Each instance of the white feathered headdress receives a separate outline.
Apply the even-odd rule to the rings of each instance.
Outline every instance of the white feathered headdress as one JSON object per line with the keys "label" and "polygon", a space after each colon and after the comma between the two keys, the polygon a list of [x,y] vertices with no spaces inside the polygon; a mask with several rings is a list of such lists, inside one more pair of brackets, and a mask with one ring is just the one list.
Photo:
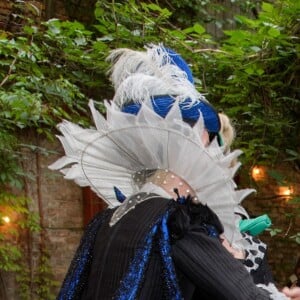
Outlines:
{"label": "white feathered headdress", "polygon": [[231,168],[229,163],[242,152],[235,151],[225,156],[216,141],[212,142],[207,148],[203,145],[201,138],[204,127],[202,117],[193,128],[183,122],[178,105],[174,105],[166,117],[162,118],[153,111],[147,102],[143,103],[137,115],[120,112],[115,105],[106,103],[107,113],[107,120],[95,109],[91,101],[90,104],[96,129],[84,129],[73,123],[65,121],[58,126],[63,135],[58,137],[63,145],[66,155],[50,166],[51,169],[61,170],[66,179],[74,180],[79,186],[88,186],[104,200],[111,208],[122,204],[115,198],[114,187],[117,187],[127,196],[137,193],[140,185],[134,179],[140,171],[155,169],[169,170],[184,180],[192,187],[200,201],[213,209],[222,221],[225,229],[225,234],[229,241],[238,243],[241,237],[235,225],[234,209],[241,200],[253,190],[235,191],[235,184],[232,178],[238,166]]}
{"label": "white feathered headdress", "polygon": [[[232,178],[239,167],[239,163],[232,167],[231,162],[242,152],[238,150],[225,155],[215,140],[206,148],[201,139],[203,131],[209,127],[218,132],[219,125],[216,121],[217,114],[198,91],[194,88],[192,75],[187,65],[178,54],[161,46],[152,45],[144,52],[121,49],[113,51],[109,57],[113,64],[111,71],[111,78],[116,90],[115,96],[111,105],[106,101],[107,115],[106,119],[95,109],[92,101],[90,105],[96,129],[85,129],[71,122],[65,121],[57,126],[63,135],[58,137],[65,150],[66,155],[50,166],[51,169],[61,170],[66,179],[71,179],[81,186],[89,186],[97,194],[111,207],[115,207],[121,204],[115,197],[114,187],[118,187],[127,197],[138,192],[140,185],[136,180],[144,171],[157,169],[171,171],[190,185],[200,201],[214,210],[224,225],[225,235],[231,244],[239,248],[242,248],[242,238],[236,223],[235,211],[239,208],[239,204],[243,198],[254,191],[250,189],[235,191],[236,186]],[[197,114],[194,120],[196,124],[192,127],[183,121],[190,110]],[[139,104],[133,114],[120,111],[130,103]],[[165,106],[163,112],[157,109],[162,108],[152,99],[161,100]]]}

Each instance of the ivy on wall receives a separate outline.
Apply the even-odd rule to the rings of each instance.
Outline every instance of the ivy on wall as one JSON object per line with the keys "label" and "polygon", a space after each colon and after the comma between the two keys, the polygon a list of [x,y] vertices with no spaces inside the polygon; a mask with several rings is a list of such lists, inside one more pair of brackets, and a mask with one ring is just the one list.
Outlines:
{"label": "ivy on wall", "polygon": [[[22,147],[38,150],[35,145],[21,145],[18,140],[18,134],[28,129],[33,129],[38,134],[53,138],[55,124],[64,119],[69,119],[83,126],[89,125],[89,116],[86,110],[88,98],[94,98],[100,110],[104,112],[102,103],[103,99],[112,97],[113,92],[106,75],[108,66],[105,60],[110,50],[119,47],[142,49],[145,44],[161,42],[178,51],[191,64],[198,87],[216,107],[221,108],[232,118],[237,129],[236,146],[242,148],[245,154],[244,162],[249,165],[259,163],[274,165],[279,160],[289,160],[294,168],[299,169],[300,160],[299,121],[300,108],[299,97],[299,27],[298,18],[300,10],[299,1],[287,0],[278,0],[273,3],[244,1],[238,1],[239,11],[244,12],[254,11],[253,16],[238,15],[229,20],[234,23],[235,29],[222,31],[222,39],[217,39],[208,34],[205,26],[210,16],[209,6],[212,1],[197,1],[197,9],[190,11],[191,1],[167,1],[159,5],[155,2],[131,1],[98,1],[94,9],[95,22],[87,26],[77,21],[63,21],[52,19],[38,24],[22,16],[24,23],[21,30],[15,34],[5,31],[0,32],[0,207],[12,206],[5,194],[8,189],[22,188],[23,176],[29,176],[22,171],[19,154]],[[21,248],[10,254],[6,252],[6,236],[0,235],[0,250],[8,266],[0,265],[1,269],[17,270]],[[13,199],[27,221],[27,228],[35,230],[38,226],[33,224],[25,201],[12,194],[9,199]],[[217,10],[226,10],[226,6],[218,5]]]}

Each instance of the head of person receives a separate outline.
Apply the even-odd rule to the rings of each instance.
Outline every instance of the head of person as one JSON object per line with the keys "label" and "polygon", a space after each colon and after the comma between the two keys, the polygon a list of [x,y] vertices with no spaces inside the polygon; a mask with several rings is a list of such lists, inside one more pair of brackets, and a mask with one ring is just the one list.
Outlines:
{"label": "head of person", "polygon": [[[197,123],[200,118],[204,124],[204,129],[201,134],[202,142],[205,147],[217,137],[221,128],[221,123],[219,115],[215,108],[195,88],[192,72],[187,62],[177,53],[171,49],[167,48],[162,45],[148,45],[144,51],[137,51],[129,49],[117,49],[112,51],[108,58],[112,65],[109,71],[111,81],[115,89],[115,94],[113,101],[119,108],[123,112],[130,114],[137,115],[145,101],[149,104],[152,110],[162,118],[166,117],[174,105],[178,105],[183,121],[193,127]],[[193,191],[187,182],[173,173],[158,169],[158,170],[147,172],[147,176],[139,182],[155,184],[163,188],[167,193],[175,198],[174,187],[176,187],[179,194],[184,195],[189,194],[194,195]]]}
{"label": "head of person", "polygon": [[113,100],[119,107],[121,111],[136,115],[139,111],[143,102],[150,101],[152,108],[160,117],[165,118],[174,104],[179,106],[183,121],[193,126],[199,119],[202,116],[206,131],[203,135],[203,141],[206,145],[218,135],[221,128],[221,123],[219,115],[215,108],[195,88],[192,72],[186,61],[180,55],[174,51],[161,45],[151,45],[146,47],[146,51],[136,51],[128,49],[119,49],[112,51],[108,59],[112,64],[110,71],[110,77],[115,89],[115,95]]}

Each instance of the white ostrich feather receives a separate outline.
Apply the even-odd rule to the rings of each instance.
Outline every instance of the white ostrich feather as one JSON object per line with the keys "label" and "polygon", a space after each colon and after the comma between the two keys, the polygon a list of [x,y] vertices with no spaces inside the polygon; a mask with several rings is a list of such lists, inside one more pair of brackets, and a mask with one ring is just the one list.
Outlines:
{"label": "white ostrich feather", "polygon": [[[107,110],[107,121],[95,110],[91,100],[90,105],[97,129],[85,129],[66,121],[58,126],[63,135],[60,139],[65,150],[65,156],[49,167],[53,169],[61,170],[67,179],[71,179],[81,186],[89,186],[112,208],[120,205],[114,194],[114,186],[118,187],[127,197],[139,191],[139,184],[135,179],[137,174],[146,170],[157,169],[168,170],[180,177],[190,185],[196,193],[199,200],[213,209],[219,217],[225,228],[225,235],[230,242],[238,247],[242,247],[242,237],[235,223],[235,209],[238,205],[240,199],[249,192],[237,192],[232,177],[232,173],[229,169],[227,159],[223,154],[220,147],[214,142],[207,147],[203,145],[201,138],[204,127],[201,116],[193,129],[183,121],[178,105],[174,105],[166,117],[162,118],[152,110],[149,101],[143,102],[140,110],[137,115],[133,115],[121,112],[114,103],[105,102]],[[231,157],[236,157],[239,152],[233,154],[227,154]]]}
{"label": "white ostrich feather", "polygon": [[110,52],[110,54],[106,60],[113,64],[109,71],[111,80],[116,90],[122,82],[129,76],[136,73],[148,74],[149,75],[154,75],[155,71],[155,66],[152,62],[151,57],[144,51],[138,51],[125,48],[120,48]]}
{"label": "white ostrich feather", "polygon": [[176,95],[176,99],[183,101],[189,98],[191,101],[190,105],[200,99],[206,101],[203,95],[198,92],[193,84],[187,79],[187,74],[176,65],[171,63],[169,55],[166,50],[162,45],[151,45],[144,51],[136,51],[128,49],[121,49],[113,50],[107,59],[113,64],[110,70],[111,75],[111,79],[116,91],[114,101],[119,107],[130,101],[142,102],[145,99],[149,99],[149,96],[162,95]]}

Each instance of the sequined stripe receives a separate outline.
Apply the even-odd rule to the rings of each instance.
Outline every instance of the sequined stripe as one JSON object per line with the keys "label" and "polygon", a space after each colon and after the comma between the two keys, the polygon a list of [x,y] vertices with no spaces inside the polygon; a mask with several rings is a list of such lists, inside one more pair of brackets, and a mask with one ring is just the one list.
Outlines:
{"label": "sequined stripe", "polygon": [[153,238],[158,230],[159,223],[162,221],[161,220],[161,217],[151,229],[147,235],[141,247],[137,250],[133,260],[130,265],[129,270],[125,277],[121,282],[119,289],[116,294],[117,296],[113,299],[120,300],[132,300],[136,298],[138,291],[144,275],[147,264],[148,264],[153,243]]}
{"label": "sequined stripe", "polygon": [[108,215],[112,214],[110,210],[106,210],[105,212],[101,214],[96,216],[93,220],[88,226],[82,238],[79,246],[73,259],[58,296],[56,300],[70,300],[79,299],[81,291],[82,291],[86,282],[87,277],[92,257],[91,254],[95,240],[96,234]]}
{"label": "sequined stripe", "polygon": [[168,295],[167,299],[172,300],[178,300],[182,299],[181,291],[178,285],[175,268],[174,265],[173,260],[171,256],[171,251],[169,233],[167,222],[169,215],[169,209],[163,217],[161,227],[160,237],[159,242],[159,246],[163,264],[164,273],[164,277],[166,285]]}

